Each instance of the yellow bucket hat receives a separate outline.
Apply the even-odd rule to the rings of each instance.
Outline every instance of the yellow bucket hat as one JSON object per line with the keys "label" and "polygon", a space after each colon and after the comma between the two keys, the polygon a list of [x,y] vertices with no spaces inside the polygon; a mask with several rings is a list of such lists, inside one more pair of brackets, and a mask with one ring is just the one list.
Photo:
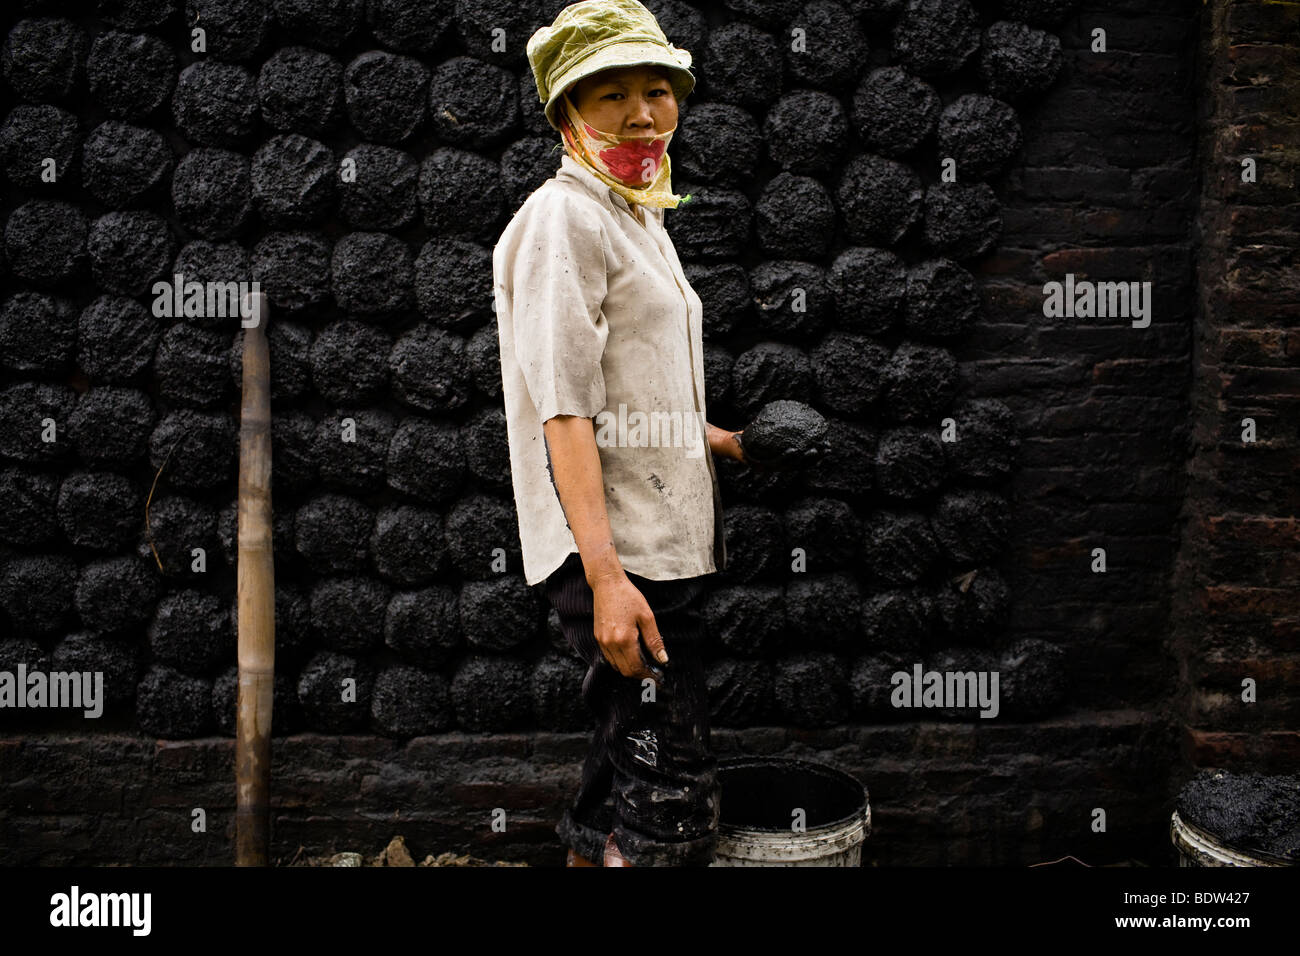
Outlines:
{"label": "yellow bucket hat", "polygon": [[695,78],[688,68],[693,61],[690,53],[671,44],[650,11],[637,0],[582,0],[562,9],[551,26],[538,29],[529,39],[526,50],[540,99],[550,126],[559,131],[556,115],[562,93],[579,80],[609,68],[637,65],[658,65],[667,69],[674,94],[680,103],[694,88]]}

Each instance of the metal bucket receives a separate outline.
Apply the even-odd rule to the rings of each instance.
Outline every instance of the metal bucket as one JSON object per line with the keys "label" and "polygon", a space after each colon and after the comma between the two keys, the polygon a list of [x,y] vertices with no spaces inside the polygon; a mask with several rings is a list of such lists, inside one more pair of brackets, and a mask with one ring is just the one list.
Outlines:
{"label": "metal bucket", "polygon": [[847,773],[825,764],[780,757],[740,757],[719,759],[718,770],[721,793],[718,846],[714,866],[861,866],[861,845],[871,830],[868,788]]}
{"label": "metal bucket", "polygon": [[1290,862],[1259,852],[1245,852],[1234,848],[1220,841],[1207,831],[1196,826],[1181,818],[1175,810],[1172,815],[1170,829],[1171,840],[1179,853],[1179,867],[1236,867],[1291,866]]}

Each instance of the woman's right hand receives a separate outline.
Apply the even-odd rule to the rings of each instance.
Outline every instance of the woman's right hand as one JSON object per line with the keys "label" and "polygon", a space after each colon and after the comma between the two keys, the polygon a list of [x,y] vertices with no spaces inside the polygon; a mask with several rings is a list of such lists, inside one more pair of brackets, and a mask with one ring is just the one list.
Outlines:
{"label": "woman's right hand", "polygon": [[606,660],[624,677],[654,680],[654,675],[647,667],[640,650],[642,639],[651,657],[662,665],[669,662],[653,613],[644,597],[623,571],[601,575],[591,585],[594,597],[593,623],[596,640]]}

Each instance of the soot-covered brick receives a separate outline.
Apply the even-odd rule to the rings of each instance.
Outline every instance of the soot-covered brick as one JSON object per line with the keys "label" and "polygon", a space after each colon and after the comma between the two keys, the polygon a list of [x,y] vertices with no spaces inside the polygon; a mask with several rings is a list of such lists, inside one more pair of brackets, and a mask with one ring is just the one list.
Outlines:
{"label": "soot-covered brick", "polygon": [[534,714],[537,725],[544,729],[562,732],[586,730],[592,719],[582,699],[582,690],[586,669],[571,657],[558,654],[547,654],[537,661],[532,674]]}
{"label": "soot-covered brick", "polygon": [[[17,187],[31,190],[63,187],[75,175],[77,154],[81,139],[77,116],[52,104],[18,105],[9,113],[0,129],[0,161],[9,180]],[[49,172],[46,163],[53,159],[53,182],[44,181]]]}
{"label": "soot-covered brick", "polygon": [[224,239],[240,234],[252,210],[251,190],[252,186],[249,159],[230,150],[214,148],[199,148],[190,151],[177,165],[172,182],[172,205],[177,218],[188,230],[208,239]]}
{"label": "soot-covered brick", "polygon": [[756,660],[740,660],[732,658],[722,658],[715,661],[708,667],[706,680],[711,722],[717,726],[737,728],[763,724],[773,708],[772,669],[767,662]]}
{"label": "soot-covered brick", "polygon": [[204,32],[207,55],[217,59],[237,62],[252,58],[259,50],[271,27],[271,8],[262,0],[185,0],[185,18],[187,31],[200,27]]}
{"label": "soot-covered brick", "polygon": [[172,326],[162,336],[155,356],[154,371],[160,395],[171,402],[198,407],[212,406],[224,401],[231,391],[227,354],[231,336],[181,322]]}
{"label": "soot-covered brick", "polygon": [[703,103],[681,116],[679,135],[673,139],[673,168],[689,179],[726,186],[748,181],[752,176],[758,162],[761,143],[758,124],[750,113],[738,106],[722,103]]}
{"label": "soot-covered brick", "polygon": [[955,641],[964,644],[987,644],[999,637],[1003,630],[1009,613],[1010,597],[1009,589],[1002,575],[993,568],[980,568],[953,581],[945,581],[935,593],[935,606],[946,633]]}
{"label": "soot-covered brick", "polygon": [[848,143],[848,123],[838,99],[824,92],[799,90],[783,96],[768,113],[764,124],[763,137],[770,158],[786,171],[802,175],[828,174],[837,166]]}
{"label": "soot-covered brick", "polygon": [[895,326],[907,292],[907,270],[901,258],[890,250],[870,247],[851,247],[839,252],[828,271],[828,287],[834,299],[840,331],[877,335]]}
{"label": "soot-covered brick", "polygon": [[129,478],[110,472],[74,472],[65,478],[60,487],[57,506],[59,524],[67,541],[74,545],[101,552],[115,551],[127,546],[137,531],[142,529],[141,507],[144,501],[143,493]]}
{"label": "soot-covered brick", "polygon": [[425,244],[415,262],[415,292],[420,311],[425,317],[445,329],[464,330],[481,324],[492,303],[492,252],[480,245],[463,240],[434,238]]}
{"label": "soot-covered brick", "polygon": [[[816,573],[815,569],[821,567],[810,562],[809,567],[814,573],[797,575],[785,588],[784,604],[790,644],[799,649],[820,648],[827,650],[847,652],[856,651],[862,643],[860,633],[861,595],[857,582],[850,574],[842,572]],[[855,531],[858,523],[854,518]]]}
{"label": "soot-covered brick", "polygon": [[388,386],[389,353],[393,347],[392,338],[386,331],[356,320],[344,319],[329,324],[317,336],[311,347],[310,358],[313,384],[326,400],[337,405],[345,405],[377,399]]}
{"label": "soot-covered brick", "polygon": [[0,57],[5,78],[18,97],[29,102],[59,101],[71,98],[81,85],[88,43],[85,32],[71,20],[60,18],[38,17],[19,21],[9,32]]}
{"label": "soot-covered brick", "polygon": [[108,636],[129,634],[144,626],[152,616],[161,586],[157,569],[138,557],[120,556],[91,562],[81,567],[76,584],[74,598],[76,610],[83,624],[89,629]]}
{"label": "soot-covered brick", "polygon": [[442,675],[406,665],[394,665],[384,669],[376,676],[372,690],[371,725],[381,733],[393,737],[406,738],[447,731],[453,726],[454,720],[449,681]]}
{"label": "soot-covered brick", "polygon": [[159,323],[143,305],[133,299],[119,296],[100,296],[90,302],[79,316],[77,365],[95,381],[101,383],[121,383],[129,381],[139,374],[152,360],[161,331]]}
{"label": "soot-covered brick", "polygon": [[424,502],[444,504],[455,499],[464,484],[466,468],[458,427],[448,423],[432,421],[413,415],[403,419],[390,442],[387,461],[387,480],[389,487]]}
{"label": "soot-covered brick", "polygon": [[980,36],[978,16],[967,0],[908,0],[894,25],[892,35],[893,57],[898,63],[922,77],[931,78],[956,72],[979,47]]}
{"label": "soot-covered brick", "polygon": [[88,223],[82,211],[73,204],[55,200],[32,200],[20,206],[9,215],[4,232],[5,251],[13,274],[35,285],[46,288],[53,287],[78,277],[84,269]]}
{"label": "soot-covered brick", "polygon": [[[54,463],[64,461],[72,454],[69,445],[65,440],[68,420],[77,403],[77,394],[72,388],[45,383],[19,382],[0,391],[0,455],[20,462],[37,463]],[[43,441],[44,421],[52,418],[55,441]]]}
{"label": "soot-covered brick", "polygon": [[332,211],[336,196],[337,163],[333,152],[322,143],[299,134],[285,134],[270,138],[257,151],[252,160],[251,171],[252,195],[261,216],[268,225],[280,227],[317,223],[325,219]]}
{"label": "soot-covered brick", "polygon": [[446,541],[451,562],[459,574],[465,579],[484,580],[494,577],[501,571],[513,571],[522,568],[516,512],[513,505],[498,497],[475,493],[461,498],[446,516]]}
{"label": "soot-covered brick", "polygon": [[274,18],[285,34],[317,47],[330,49],[347,44],[362,25],[366,0],[273,0]]}
{"label": "soot-covered brick", "polygon": [[749,246],[753,229],[753,212],[749,199],[739,190],[715,186],[695,186],[685,182],[675,187],[679,194],[690,194],[693,198],[666,218],[665,224],[679,254],[685,258],[713,260],[738,258]]}
{"label": "soot-covered brick", "polygon": [[[812,263],[795,260],[780,260],[761,263],[750,274],[751,292],[748,300],[753,303],[753,314],[758,318],[751,327],[764,334],[788,340],[803,341],[817,335],[831,322],[833,306],[825,269]],[[743,300],[739,305],[748,306]]]}
{"label": "soot-covered brick", "polygon": [[91,225],[87,238],[87,250],[95,283],[107,292],[139,296],[148,292],[154,280],[166,274],[176,254],[177,245],[166,220],[158,214],[147,211],[115,212],[102,216]]}
{"label": "soot-covered brick", "polygon": [[380,51],[367,51],[348,63],[343,75],[343,92],[348,114],[354,127],[366,139],[385,144],[397,144],[408,138],[424,119],[429,77],[427,68],[415,58]]}
{"label": "soot-covered brick", "polygon": [[300,673],[297,685],[297,695],[307,725],[315,731],[333,733],[362,730],[369,722],[375,668],[369,663],[349,656],[328,651],[320,651],[311,658]]}
{"label": "soot-covered brick", "polygon": [[876,581],[887,586],[904,586],[916,583],[933,567],[939,556],[938,544],[925,515],[913,511],[881,508],[864,517],[862,547],[862,570],[873,575]]}
{"label": "soot-covered brick", "polygon": [[429,232],[441,236],[458,236],[484,242],[495,242],[498,222],[502,213],[504,197],[499,165],[490,159],[453,147],[440,147],[428,155],[421,165],[418,193],[424,223]]}
{"label": "soot-covered brick", "polygon": [[376,569],[387,579],[400,586],[412,586],[426,583],[443,571],[446,564],[446,549],[442,515],[430,509],[408,504],[386,506],[378,511],[371,543],[371,549]]}
{"label": "soot-covered brick", "polygon": [[984,489],[954,489],[941,496],[931,517],[932,527],[947,558],[957,564],[969,565],[991,560],[997,557],[1005,546],[1008,532],[1009,510],[1008,502],[1002,497]]}
{"label": "soot-covered brick", "polygon": [[1018,103],[1043,93],[1054,83],[1062,63],[1061,43],[1059,37],[1019,22],[999,21],[990,25],[983,35],[979,63],[979,72],[990,94],[1012,103]]}
{"label": "soot-covered brick", "polygon": [[467,641],[474,647],[484,651],[502,652],[530,641],[539,634],[542,619],[536,591],[528,587],[519,573],[495,574],[490,580],[464,582],[460,592],[459,601],[461,627]]}
{"label": "soot-covered brick", "polygon": [[256,83],[261,115],[267,125],[277,130],[315,136],[331,129],[342,116],[342,64],[328,54],[300,46],[291,46],[277,50],[262,66]]}
{"label": "soot-covered brick", "polygon": [[291,311],[296,311],[324,304],[330,300],[332,248],[327,238],[321,233],[310,231],[269,232],[253,247],[250,270],[273,306]]}
{"label": "soot-covered brick", "polygon": [[440,667],[453,660],[465,648],[460,623],[459,601],[456,589],[443,584],[434,584],[425,589],[395,592],[390,601],[383,625],[384,644],[405,661],[426,668]]}
{"label": "soot-covered brick", "polygon": [[922,213],[922,191],[920,179],[912,169],[900,162],[871,154],[863,154],[853,158],[843,167],[837,186],[837,196],[847,238],[851,241],[870,244],[892,245],[898,241]]}
{"label": "soot-covered brick", "polygon": [[365,569],[369,555],[369,543],[374,524],[374,514],[365,504],[355,498],[333,493],[325,493],[315,497],[298,509],[295,519],[296,549],[317,573],[353,572]]}
{"label": "soot-covered brick", "polygon": [[1051,28],[1056,27],[1068,16],[1073,13],[1078,4],[1078,0],[1000,0],[1001,11],[1010,19],[1025,22],[1038,26]]}
{"label": "soot-covered brick", "polygon": [[979,294],[973,275],[954,261],[942,257],[921,262],[908,270],[906,303],[904,315],[906,327],[909,332],[924,338],[945,338],[962,334],[972,326],[980,308]]}
{"label": "soot-covered brick", "polygon": [[167,739],[182,739],[201,736],[209,732],[214,726],[211,704],[212,682],[204,678],[188,676],[164,664],[154,664],[136,688],[136,717],[140,727],[146,734]]}
{"label": "soot-covered brick", "polygon": [[416,215],[416,191],[418,180],[418,164],[409,153],[388,147],[362,143],[345,154],[344,164],[351,162],[355,176],[342,178],[340,184],[340,214],[349,224],[358,229],[395,229],[410,223]]}
{"label": "soot-covered brick", "polygon": [[810,652],[783,659],[775,664],[774,691],[777,702],[786,719],[796,727],[807,728],[827,727],[844,722],[849,714],[851,699],[845,662],[836,655],[826,652]]}
{"label": "soot-covered brick", "polygon": [[1022,140],[1020,125],[1014,109],[1006,103],[988,95],[971,93],[959,97],[945,107],[940,116],[936,134],[936,141],[940,156],[956,160],[956,174],[963,181],[991,178],[1003,169],[1020,148]]}
{"label": "soot-covered brick", "polygon": [[198,61],[185,68],[179,76],[173,99],[172,114],[177,127],[191,142],[214,146],[239,146],[255,129],[258,110],[256,82],[254,75],[244,67],[212,61]]}
{"label": "soot-covered brick", "polygon": [[434,133],[443,143],[477,151],[501,144],[518,125],[519,109],[515,76],[506,70],[472,57],[460,56],[444,61],[435,68],[429,80],[429,109],[430,123]]}
{"label": "soot-covered brick", "polygon": [[153,469],[162,471],[164,480],[176,487],[206,490],[221,486],[234,479],[238,445],[238,429],[230,414],[223,412],[206,412],[183,408],[169,412],[159,423],[150,437],[149,458]]}
{"label": "soot-covered brick", "polygon": [[951,352],[938,346],[929,346],[911,342],[902,342],[895,350],[886,369],[882,395],[885,410],[893,420],[906,423],[935,420],[940,412],[947,408],[957,390],[957,363]]}
{"label": "soot-covered brick", "polygon": [[90,95],[109,115],[121,119],[138,121],[147,118],[165,102],[175,86],[177,71],[177,59],[164,41],[151,35],[110,31],[96,37],[91,46],[86,66]]}
{"label": "soot-covered brick", "polygon": [[0,566],[0,606],[7,616],[14,637],[38,637],[55,633],[68,622],[78,586],[79,572],[77,564],[69,557],[53,554],[18,556]]}
{"label": "soot-covered brick", "polygon": [[710,99],[737,104],[749,108],[763,109],[781,94],[782,70],[772,68],[782,60],[781,44],[772,35],[749,23],[731,22],[710,31],[698,58],[700,84]]}
{"label": "soot-covered brick", "polygon": [[885,370],[891,355],[889,350],[868,337],[834,332],[825,337],[817,346],[811,356],[819,403],[832,411],[852,417],[859,417],[865,414],[875,401],[883,384]]}
{"label": "soot-covered brick", "polygon": [[363,575],[337,575],[317,580],[310,592],[310,621],[312,629],[322,645],[331,650],[348,654],[362,655],[377,649],[382,636],[377,622],[382,621],[392,595],[392,589],[383,581]]}
{"label": "soot-covered brick", "polygon": [[389,359],[393,377],[393,395],[399,401],[417,410],[429,412],[455,412],[469,401],[470,384],[464,356],[465,344],[463,337],[421,322],[409,331],[393,346]]}
{"label": "soot-covered brick", "polygon": [[701,610],[709,634],[731,653],[743,657],[766,657],[783,648],[787,633],[782,589],[776,585],[746,585],[723,586],[708,593]]}
{"label": "soot-covered brick", "polygon": [[829,191],[817,180],[807,176],[796,176],[784,171],[774,177],[764,189],[754,206],[756,230],[760,246],[770,255],[788,258],[817,259],[827,254],[836,230],[836,212]]}
{"label": "soot-covered brick", "polygon": [[912,426],[902,426],[885,430],[880,434],[876,454],[876,485],[880,492],[892,498],[909,499],[924,497],[937,489],[943,481],[946,473],[944,454],[940,437],[935,429]]}
{"label": "soot-covered brick", "polygon": [[325,414],[320,418],[313,452],[321,481],[328,487],[345,491],[372,492],[380,490],[385,485],[387,452],[396,428],[396,418],[384,408],[345,408]]}
{"label": "soot-covered brick", "polygon": [[455,9],[455,0],[370,0],[366,5],[366,18],[372,34],[379,42],[392,49],[405,52],[432,53],[451,25]]}
{"label": "soot-covered brick", "polygon": [[854,93],[852,104],[852,119],[859,136],[868,148],[885,157],[899,157],[915,149],[935,128],[941,108],[941,100],[936,90],[927,83],[898,66],[876,68],[864,78]]}
{"label": "soot-covered brick", "polygon": [[936,253],[960,260],[979,256],[989,250],[1001,234],[1002,220],[999,202],[990,185],[981,182],[973,184],[951,183],[934,183],[924,190],[924,238],[929,247]]}
{"label": "soot-covered brick", "polygon": [[217,515],[211,506],[184,495],[174,494],[160,494],[150,502],[147,533],[140,534],[139,556],[153,563],[155,568],[161,565],[159,573],[172,577],[206,580],[207,569],[196,569],[194,549],[199,548],[205,552],[208,560],[215,559],[218,552]]}
{"label": "soot-covered brick", "polygon": [[143,390],[110,386],[92,387],[82,395],[68,421],[68,432],[77,454],[82,460],[90,464],[128,467],[144,459],[149,439],[158,418],[151,397]]}
{"label": "soot-covered brick", "polygon": [[466,657],[457,669],[452,682],[452,697],[458,724],[461,728],[471,731],[498,731],[514,729],[527,724],[532,716],[533,706],[532,669],[525,662],[501,656],[471,655]]}
{"label": "soot-covered brick", "polygon": [[165,595],[159,602],[148,632],[150,646],[154,659],[192,676],[205,676],[216,666],[233,662],[235,655],[235,643],[231,632],[228,602],[215,595],[192,589],[186,589]]}
{"label": "soot-covered brick", "polygon": [[76,342],[77,314],[69,300],[32,292],[19,292],[6,299],[0,309],[0,365],[20,373],[55,374],[65,369],[72,358]]}
{"label": "soot-covered brick", "polygon": [[377,232],[353,232],[342,237],[335,243],[331,264],[333,294],[340,307],[357,315],[384,315],[408,309],[413,305],[412,282],[412,257],[406,242],[385,233]]}

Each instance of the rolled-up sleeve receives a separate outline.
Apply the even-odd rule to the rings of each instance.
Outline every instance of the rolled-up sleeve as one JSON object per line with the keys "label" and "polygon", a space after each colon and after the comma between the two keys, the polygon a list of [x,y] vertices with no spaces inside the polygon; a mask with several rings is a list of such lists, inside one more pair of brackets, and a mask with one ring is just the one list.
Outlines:
{"label": "rolled-up sleeve", "polygon": [[550,191],[536,195],[511,252],[501,265],[509,295],[515,352],[531,399],[542,423],[559,414],[592,418],[606,406],[606,390],[602,364],[609,328],[601,307],[607,291],[605,245],[597,210],[589,209],[569,195]]}

